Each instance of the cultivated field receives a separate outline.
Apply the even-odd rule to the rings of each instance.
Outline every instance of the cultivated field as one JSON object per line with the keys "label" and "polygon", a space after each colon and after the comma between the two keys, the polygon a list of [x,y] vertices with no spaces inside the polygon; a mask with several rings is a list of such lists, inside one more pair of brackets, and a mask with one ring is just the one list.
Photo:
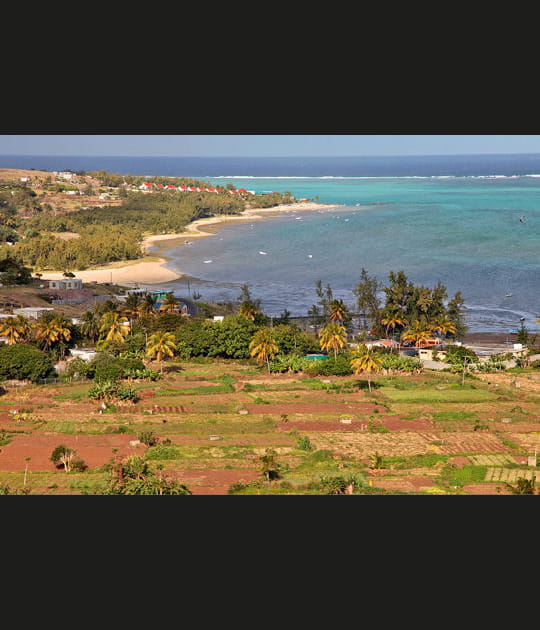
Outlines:
{"label": "cultivated field", "polygon": [[[0,487],[13,491],[30,490],[30,494],[69,494],[102,493],[111,477],[110,463],[134,454],[145,458],[152,468],[187,485],[193,494],[324,494],[329,486],[320,481],[339,477],[354,481],[354,493],[386,493],[509,494],[508,483],[540,476],[527,460],[540,448],[540,396],[537,387],[539,371],[500,375],[495,379],[467,378],[462,386],[460,375],[427,371],[419,375],[374,377],[370,393],[365,379],[356,377],[311,378],[300,375],[268,375],[251,362],[209,361],[167,363],[162,380],[131,382],[140,397],[136,403],[115,404],[105,409],[87,396],[91,381],[7,387],[0,397]],[[66,472],[55,467],[49,456],[58,444],[72,448],[88,467],[84,472]],[[260,458],[268,449],[272,449],[280,476],[271,482],[265,479]],[[157,444],[150,446],[139,439],[144,433],[156,436]]]}

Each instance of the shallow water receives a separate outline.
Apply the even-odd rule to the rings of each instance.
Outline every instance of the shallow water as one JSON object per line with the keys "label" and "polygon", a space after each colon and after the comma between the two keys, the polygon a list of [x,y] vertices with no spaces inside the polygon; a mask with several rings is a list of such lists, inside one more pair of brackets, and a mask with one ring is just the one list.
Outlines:
{"label": "shallow water", "polygon": [[92,156],[0,156],[0,167],[58,170],[68,169],[99,170],[138,175],[162,175],[194,177],[213,184],[231,183],[249,190],[291,191],[292,196],[343,205],[329,212],[313,212],[291,215],[223,228],[214,236],[194,241],[192,245],[167,252],[175,258],[169,265],[191,275],[189,290],[186,277],[167,285],[183,297],[198,290],[204,300],[237,300],[241,284],[249,284],[253,297],[261,299],[264,312],[278,316],[286,307],[293,315],[304,315],[317,300],[315,285],[317,279],[330,284],[335,295],[354,308],[353,290],[363,267],[385,284],[389,271],[404,270],[412,282],[432,287],[439,281],[446,285],[450,296],[460,289],[467,305],[466,318],[471,331],[507,332],[509,328],[518,328],[522,316],[529,331],[540,331],[537,321],[540,311],[540,154],[502,155],[318,158],[195,158]]}
{"label": "shallow water", "polygon": [[[462,292],[467,308],[467,322],[472,331],[505,331],[519,326],[521,316],[530,331],[539,329],[536,321],[540,306],[540,179],[532,177],[467,178],[354,178],[234,179],[235,186],[258,190],[288,190],[297,198],[319,198],[321,203],[346,204],[332,209],[288,214],[263,221],[224,227],[216,235],[167,251],[174,259],[169,265],[201,281],[190,279],[190,290],[202,293],[202,300],[236,300],[242,284],[248,284],[254,298],[260,298],[265,313],[277,315],[286,308],[294,315],[304,315],[316,301],[315,284],[318,279],[331,286],[335,295],[354,308],[355,299],[352,291],[358,282],[362,267],[385,284],[390,271],[404,270],[412,282],[432,287],[439,281],[446,285],[450,298],[458,289]],[[186,296],[186,281],[169,284]]]}

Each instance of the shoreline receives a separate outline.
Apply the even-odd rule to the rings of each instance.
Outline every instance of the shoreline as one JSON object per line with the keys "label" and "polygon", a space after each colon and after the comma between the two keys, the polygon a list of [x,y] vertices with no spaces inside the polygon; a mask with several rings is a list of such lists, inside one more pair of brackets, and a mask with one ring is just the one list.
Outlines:
{"label": "shoreline", "polygon": [[[314,202],[298,202],[266,208],[250,208],[237,215],[223,215],[198,219],[188,224],[182,233],[173,234],[150,235],[142,239],[141,246],[145,256],[149,255],[148,250],[158,245],[164,241],[187,239],[203,238],[215,235],[220,226],[257,220],[264,220],[284,213],[322,210],[332,208],[339,207],[339,204],[325,204]],[[77,277],[87,283],[94,282],[103,283],[108,282],[116,284],[132,285],[147,284],[159,284],[177,280],[187,275],[181,271],[175,271],[165,266],[172,259],[157,253],[158,261],[145,261],[144,259],[119,267],[113,265],[75,272]],[[64,278],[63,272],[43,272],[43,280],[56,280]],[[213,231],[204,231],[199,228],[214,225],[219,227]]]}
{"label": "shoreline", "polygon": [[[185,240],[204,238],[216,235],[220,228],[230,225],[272,218],[282,214],[309,211],[318,211],[341,207],[344,204],[327,204],[316,202],[298,202],[266,208],[250,208],[237,215],[220,215],[198,219],[188,224],[182,233],[149,235],[142,239],[141,246],[144,256],[154,260],[139,259],[129,262],[112,263],[107,266],[75,272],[77,277],[87,283],[111,283],[134,287],[167,283],[187,277],[187,274],[179,270],[173,270],[165,266],[173,259],[163,254],[174,246],[181,246]],[[498,346],[501,350],[505,347],[511,349],[516,336],[502,332],[484,331],[469,331],[461,342],[468,346]],[[43,272],[43,280],[51,280],[64,279],[63,272]],[[153,254],[148,251],[154,248],[159,250]],[[200,229],[209,227],[210,231]],[[180,241],[177,243],[169,243],[169,241]]]}

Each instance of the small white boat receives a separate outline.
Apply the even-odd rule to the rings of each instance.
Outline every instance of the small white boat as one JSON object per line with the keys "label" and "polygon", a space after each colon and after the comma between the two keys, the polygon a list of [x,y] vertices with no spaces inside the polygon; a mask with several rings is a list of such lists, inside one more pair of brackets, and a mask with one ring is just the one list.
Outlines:
{"label": "small white boat", "polygon": [[312,254],[308,254],[308,258],[312,258]]}
{"label": "small white boat", "polygon": [[211,260],[206,260],[202,262],[206,263],[211,263],[214,261],[210,259]]}
{"label": "small white boat", "polygon": [[512,297],[512,295],[510,292],[509,294],[505,294],[505,297]]}
{"label": "small white boat", "polygon": [[261,251],[259,251],[259,254],[263,255],[267,255],[267,252]]}

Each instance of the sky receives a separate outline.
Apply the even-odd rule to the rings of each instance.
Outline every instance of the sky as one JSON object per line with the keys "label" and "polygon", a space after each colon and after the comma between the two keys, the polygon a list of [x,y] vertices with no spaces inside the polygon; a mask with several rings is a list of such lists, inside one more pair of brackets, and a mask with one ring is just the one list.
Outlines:
{"label": "sky", "polygon": [[105,135],[88,133],[84,134],[32,135],[12,134],[0,135],[0,155],[165,156],[194,157],[306,157],[412,155],[497,154],[524,153],[540,153],[540,135],[460,135],[350,134],[346,135],[334,134],[305,135],[293,134],[225,134],[203,135],[196,134],[164,135],[131,135],[115,134]]}

